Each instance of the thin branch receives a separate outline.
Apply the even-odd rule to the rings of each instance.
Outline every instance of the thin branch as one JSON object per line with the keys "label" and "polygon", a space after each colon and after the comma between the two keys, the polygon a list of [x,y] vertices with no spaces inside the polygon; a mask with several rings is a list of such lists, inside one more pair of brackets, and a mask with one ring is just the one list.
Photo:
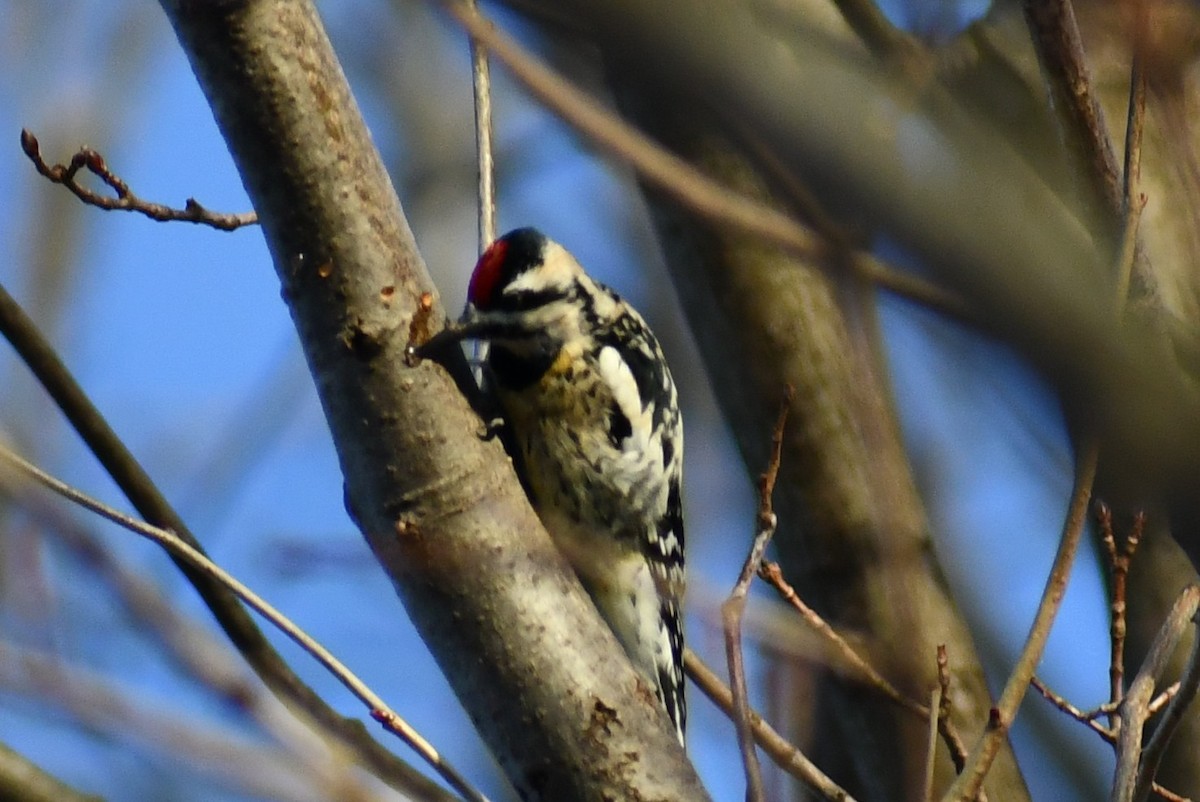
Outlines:
{"label": "thin branch", "polygon": [[6,447],[0,445],[0,460],[21,474],[66,499],[130,531],[154,542],[172,554],[187,562],[224,586],[325,667],[334,677],[369,709],[371,716],[382,723],[386,729],[399,737],[436,771],[447,783],[465,798],[479,802],[487,802],[486,797],[474,788],[414,729],[410,726],[327,649],[252,590],[171,531],[150,525],[106,505],[37,468]]}
{"label": "thin branch", "polygon": [[1157,696],[1151,701],[1147,707],[1148,711],[1151,716],[1155,715],[1160,712],[1169,705],[1172,700],[1178,695],[1183,688],[1183,684],[1178,680],[1168,686]]}
{"label": "thin branch", "polygon": [[[211,211],[192,198],[187,198],[183,210],[141,199],[129,189],[128,184],[109,169],[102,155],[90,147],[81,147],[66,164],[48,164],[43,158],[37,138],[27,129],[21,129],[21,148],[40,174],[53,183],[64,186],[84,203],[101,209],[137,212],[157,221],[164,222],[178,221],[204,225],[220,230],[230,231],[258,223],[257,213],[229,214]],[[82,168],[96,176],[115,193],[115,197],[96,192],[79,183],[76,176]]]}
{"label": "thin branch", "polygon": [[766,549],[776,530],[777,517],[773,510],[772,499],[780,465],[784,433],[790,402],[794,396],[794,388],[788,387],[774,430],[769,460],[759,482],[759,505],[756,517],[756,533],[752,546],[729,598],[722,605],[722,610],[727,658],[733,695],[734,720],[747,783],[746,797],[749,802],[759,802],[765,799],[765,792],[750,726],[750,710],[744,668],[744,659],[741,642],[741,625],[750,585],[762,561]]}
{"label": "thin branch", "polygon": [[42,526],[42,531],[84,565],[90,577],[94,577],[113,593],[140,633],[156,640],[164,652],[181,670],[218,694],[234,710],[247,713],[280,744],[286,744],[310,766],[328,765],[340,775],[337,783],[355,782],[341,749],[332,750],[329,734],[307,717],[287,706],[251,674],[232,647],[180,611],[156,585],[119,560],[89,529],[37,494],[23,489],[27,485],[0,471],[0,498],[10,499]]}
{"label": "thin branch", "polygon": [[[631,166],[638,174],[692,211],[709,220],[727,225],[813,261],[821,269],[833,269],[821,256],[828,252],[830,246],[815,232],[775,208],[730,190],[668,151],[584,94],[507,36],[463,0],[445,0],[449,13],[477,40],[483,43],[536,98],[605,152]],[[959,297],[919,277],[893,269],[866,253],[855,251],[844,261],[860,276],[882,288],[960,319],[971,319],[971,312]]]}
{"label": "thin branch", "polygon": [[[1109,676],[1109,704],[1092,713],[1083,713],[1037,682],[1038,690],[1060,708],[1089,725],[1117,748],[1117,770],[1111,795],[1114,800],[1143,800],[1153,790],[1165,798],[1175,797],[1152,779],[1167,745],[1196,687],[1188,687],[1180,703],[1170,691],[1153,700],[1152,660],[1150,655],[1127,693],[1124,687],[1124,646],[1126,642],[1127,583],[1129,568],[1145,527],[1145,514],[1137,516],[1122,548],[1117,546],[1109,505],[1099,507],[1100,540],[1108,557],[1112,579]],[[1075,120],[1076,136],[1086,138],[1085,148],[1091,153],[1110,211],[1121,220],[1121,242],[1118,254],[1116,294],[1114,300],[1118,320],[1126,306],[1135,262],[1138,257],[1138,231],[1146,197],[1139,191],[1142,131],[1145,125],[1146,83],[1142,62],[1147,23],[1145,2],[1136,3],[1134,51],[1129,77],[1129,97],[1121,190],[1115,192],[1115,168],[1109,169],[1108,162],[1115,162],[1102,116],[1091,116],[1093,110],[1098,112],[1084,64],[1069,0],[1064,5],[1027,3],[1025,13],[1045,58],[1058,58],[1058,69],[1075,72],[1075,82],[1057,85],[1074,85],[1076,101],[1068,111],[1068,118]],[[1172,717],[1169,726],[1160,725],[1153,737],[1157,750],[1148,758],[1142,747],[1142,728],[1164,700]],[[1109,719],[1109,728],[1103,728],[1095,720],[1104,713]],[[1200,677],[1186,676],[1180,686],[1200,681]],[[1156,640],[1158,645],[1171,621],[1170,617]],[[1194,652],[1188,668],[1192,670],[1199,652]],[[1175,639],[1184,624],[1176,623]],[[1050,47],[1056,37],[1061,46]],[[1173,619],[1183,597],[1172,611]]]}
{"label": "thin branch", "polygon": [[[487,48],[481,41],[469,36],[472,65],[472,81],[474,101],[474,115],[477,151],[478,189],[478,248],[480,255],[496,238],[496,197],[490,65]],[[487,340],[477,339],[472,342],[472,370],[476,383],[483,386],[483,365],[487,358],[490,344]],[[467,0],[473,9],[477,9],[477,0]]]}
{"label": "thin branch", "polygon": [[[940,703],[936,710],[938,729],[947,745],[956,772],[962,772],[968,752],[951,720],[951,703],[950,696],[951,680],[947,648],[944,644],[939,644],[937,651],[937,664],[940,692]],[[981,790],[980,797],[982,802],[984,795]]]}
{"label": "thin branch", "polygon": [[664,150],[645,135],[606,110],[500,31],[474,8],[458,0],[450,0],[444,4],[450,14],[477,40],[483,43],[536,97],[601,148],[631,165],[644,177],[693,210],[709,218],[722,221],[808,256],[820,255],[824,250],[824,242],[805,227],[781,212],[749,198],[735,194],[698,171],[685,161]]}
{"label": "thin branch", "polygon": [[[786,581],[778,564],[765,560],[759,569],[759,577],[774,587],[783,599],[793,607],[812,631],[825,641],[834,658],[829,664],[849,680],[861,682],[879,692],[896,705],[926,720],[931,718],[931,711],[927,706],[904,695],[864,658],[850,643],[799,597],[794,588]],[[965,745],[947,711],[939,717],[939,729],[956,769],[961,771],[965,763],[966,753]],[[945,672],[947,668],[939,662],[939,672]],[[949,695],[943,697],[943,702],[949,705]],[[939,661],[944,656],[939,652]]]}
{"label": "thin branch", "polygon": [[[1065,714],[1087,726],[1109,743],[1116,743],[1115,731],[1100,724],[1096,719],[1105,713],[1099,711],[1084,711],[1072,704],[1065,698],[1055,692],[1035,675],[1030,681],[1034,688],[1047,700]],[[1111,710],[1110,706],[1106,706],[1101,710]]]}
{"label": "thin branch", "polygon": [[83,793],[67,785],[6,745],[0,743],[0,798],[25,802],[104,802],[100,796]]}
{"label": "thin branch", "polygon": [[982,786],[985,777],[1003,744],[1044,650],[1049,634],[1065,593],[1071,570],[1085,528],[1088,507],[1098,459],[1098,446],[1093,442],[1086,442],[1078,455],[1073,490],[1059,546],[1028,637],[997,705],[992,710],[986,727],[970,756],[966,766],[943,799],[964,802],[974,799]]}
{"label": "thin branch", "polygon": [[[1161,676],[1189,624],[1195,624],[1200,607],[1200,586],[1190,585],[1181,592],[1160,630],[1140,671],[1131,686],[1129,698],[1139,700],[1146,696],[1146,709],[1144,713],[1132,714],[1124,710],[1128,729],[1136,729],[1138,751],[1132,754],[1133,766],[1138,766],[1132,799],[1138,802],[1146,799],[1167,747],[1182,721],[1184,712],[1193,700],[1200,685],[1200,635],[1194,637],[1190,654],[1178,690],[1171,699],[1148,743],[1141,745],[1142,726],[1149,715],[1151,700],[1141,690],[1144,684],[1151,692]],[[1118,754],[1118,772],[1125,763]],[[1114,799],[1118,798],[1117,791],[1118,784],[1114,782]]]}
{"label": "thin branch", "polygon": [[[756,712],[749,710],[749,722],[756,742],[770,756],[777,766],[828,800],[839,802],[855,802],[854,798],[826,775],[798,749],[777,732]],[[733,720],[735,716],[732,692],[714,671],[707,667],[695,653],[688,649],[684,653],[685,669],[689,677],[707,698]]]}
{"label": "thin branch", "polygon": [[[487,48],[478,38],[470,37],[470,45],[472,68],[475,124],[477,151],[479,229],[479,248],[480,254],[496,237],[496,200],[490,67]],[[468,0],[472,8],[477,8],[477,0]]]}
{"label": "thin branch", "polygon": [[1115,230],[1123,203],[1117,163],[1103,113],[1090,78],[1074,13],[1070,0],[1024,0],[1024,10],[1035,48],[1052,93],[1052,105],[1060,114],[1068,151],[1078,161],[1077,174],[1090,182],[1090,196],[1083,200],[1092,206],[1100,205],[1100,218]]}
{"label": "thin branch", "polygon": [[[173,532],[195,550],[203,551],[199,542],[94,405],[34,323],[0,283],[0,332],[10,343],[126,497],[145,520]],[[175,561],[231,641],[266,685],[274,692],[301,709],[354,754],[355,758],[395,789],[424,798],[445,798],[446,794],[436,784],[383,747],[366,733],[358,720],[346,718],[333,709],[292,671],[230,592],[185,561]]]}
{"label": "thin branch", "polygon": [[1156,794],[1158,797],[1166,802],[1194,802],[1191,798],[1183,796],[1163,787],[1158,782],[1153,782],[1151,788],[1152,792]]}
{"label": "thin branch", "polygon": [[839,673],[844,673],[848,667],[853,673],[851,677],[877,690],[889,700],[903,708],[911,711],[923,718],[929,718],[928,708],[904,695],[858,653],[850,643],[799,597],[794,588],[786,581],[778,564],[767,560],[759,569],[759,576],[775,588],[782,598],[792,606],[810,628],[825,641],[835,657],[835,664],[839,666]]}
{"label": "thin branch", "polygon": [[1109,701],[1114,704],[1109,716],[1109,724],[1114,727],[1118,726],[1118,713],[1116,708],[1124,693],[1124,649],[1126,633],[1126,582],[1129,565],[1124,562],[1116,541],[1111,508],[1102,501],[1097,504],[1096,516],[1100,534],[1100,541],[1107,557],[1112,585],[1110,608],[1110,659],[1109,668],[1110,682]]}
{"label": "thin branch", "polygon": [[[1031,684],[1045,698],[1067,715],[1085,725],[1113,747],[1119,747],[1119,732],[1127,732],[1124,728],[1117,730],[1103,726],[1097,719],[1103,716],[1112,715],[1115,705],[1111,703],[1103,705],[1094,710],[1084,711],[1076,707],[1063,697],[1056,693],[1035,676],[1031,680]],[[1173,684],[1146,706],[1146,718],[1154,715],[1175,696],[1181,686],[1179,682]],[[1187,799],[1162,786],[1152,779],[1150,788],[1152,793],[1169,802],[1190,802]]]}
{"label": "thin branch", "polygon": [[1102,543],[1109,565],[1112,587],[1112,599],[1110,605],[1110,667],[1109,725],[1115,733],[1120,729],[1120,706],[1124,693],[1124,668],[1127,621],[1127,580],[1133,557],[1140,542],[1145,523],[1145,515],[1138,513],[1122,547],[1118,547],[1113,526],[1111,509],[1105,504],[1100,504],[1097,513]]}
{"label": "thin branch", "polygon": [[1146,82],[1143,62],[1147,19],[1146,3],[1138,0],[1135,3],[1135,37],[1130,74],[1130,84],[1125,143],[1121,210],[1123,221],[1117,297],[1123,304],[1128,295],[1137,249],[1140,217],[1147,199],[1139,193],[1141,151],[1145,116]]}
{"label": "thin branch", "polygon": [[936,758],[936,752],[938,740],[938,725],[944,696],[941,682],[930,691],[930,710],[935,712],[930,716],[926,744],[926,757],[923,788],[921,799],[928,802],[933,800]]}

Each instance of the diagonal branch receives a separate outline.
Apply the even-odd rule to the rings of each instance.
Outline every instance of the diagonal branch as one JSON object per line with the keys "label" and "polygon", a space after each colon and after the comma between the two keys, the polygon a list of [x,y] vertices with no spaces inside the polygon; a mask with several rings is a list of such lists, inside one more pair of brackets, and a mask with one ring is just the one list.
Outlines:
{"label": "diagonal branch", "polygon": [[1052,93],[1051,105],[1060,115],[1068,152],[1076,161],[1075,175],[1087,182],[1085,201],[1091,204],[1098,219],[1104,221],[1111,230],[1115,230],[1122,204],[1120,172],[1103,113],[1088,70],[1071,0],[1025,0],[1024,11],[1038,56]]}
{"label": "diagonal branch", "polygon": [[101,797],[83,793],[65,784],[4,744],[0,743],[0,798],[19,800],[23,802],[102,802]]}
{"label": "diagonal branch", "polygon": [[402,209],[313,4],[308,0],[219,3],[161,0],[168,17],[204,92],[255,209],[325,413],[344,477],[347,508],[390,577],[416,627],[513,785],[526,799],[662,798],[703,800],[707,796],[672,729],[531,508],[500,442],[479,438],[480,422],[453,380],[471,384],[465,358],[452,361],[451,372],[432,362],[405,363],[410,331],[437,330],[445,316]]}
{"label": "diagonal branch", "polygon": [[318,661],[354,695],[367,706],[373,718],[381,722],[387,730],[398,736],[439,773],[442,778],[464,797],[475,802],[487,802],[486,798],[469,784],[431,745],[329,651],[256,593],[173,532],[142,522],[94,499],[39,469],[4,446],[0,444],[0,461],[23,476],[93,513],[132,532],[155,542],[175,558],[183,561],[230,591]]}
{"label": "diagonal branch", "polygon": [[[127,498],[146,521],[174,532],[186,543],[203,554],[203,549],[190,530],[84,392],[49,343],[5,288],[0,284],[0,332],[5,336]],[[358,760],[395,788],[434,798],[441,792],[436,785],[386,750],[366,733],[359,722],[339,715],[296,675],[273,648],[232,594],[218,583],[181,560],[176,562],[185,576],[195,588],[235,647],[269,688],[310,715],[318,724],[348,747]]]}
{"label": "diagonal branch", "polygon": [[721,608],[730,678],[735,724],[747,782],[746,799],[750,802],[760,802],[766,798],[750,725],[750,712],[741,641],[741,626],[750,585],[758,571],[770,541],[776,530],[778,519],[773,509],[772,498],[779,471],[784,433],[790,403],[794,397],[794,390],[788,387],[774,430],[769,461],[759,481],[759,505],[756,517],[756,533],[750,550],[731,593]]}
{"label": "diagonal branch", "polygon": [[1072,566],[1086,525],[1087,511],[1097,467],[1098,447],[1093,443],[1086,445],[1077,458],[1074,486],[1058,549],[1027,639],[996,706],[992,710],[986,727],[956,782],[943,798],[947,802],[967,802],[975,798],[992,763],[1002,746],[1040,660],[1064,595]]}
{"label": "diagonal branch", "polygon": [[[206,225],[219,230],[231,231],[257,223],[257,213],[229,214],[211,211],[192,198],[188,198],[182,210],[142,199],[133,192],[125,181],[111,171],[102,155],[90,147],[81,147],[67,164],[48,164],[43,158],[37,138],[27,128],[21,131],[21,147],[39,173],[53,183],[62,185],[86,204],[107,210],[134,211],[160,222],[180,221]],[[96,192],[78,182],[77,175],[83,168],[94,174],[115,193],[115,197]]]}
{"label": "diagonal branch", "polygon": [[1195,637],[1180,689],[1172,698],[1154,735],[1143,745],[1143,728],[1150,715],[1155,689],[1167,667],[1170,659],[1190,625],[1194,623],[1200,608],[1200,586],[1190,585],[1180,593],[1167,618],[1163,623],[1139,671],[1122,702],[1122,728],[1118,743],[1117,777],[1114,782],[1112,798],[1115,802],[1140,802],[1146,799],[1165,750],[1178,726],[1184,711],[1194,698],[1200,681],[1200,637]]}
{"label": "diagonal branch", "polygon": [[[475,40],[484,44],[543,103],[599,147],[628,164],[644,179],[704,218],[762,238],[766,242],[777,244],[800,256],[813,257],[812,263],[824,267],[840,265],[839,261],[815,258],[826,253],[830,247],[824,238],[785,213],[724,186],[665,149],[585,95],[511,39],[495,29],[478,11],[458,0],[448,0],[445,7]],[[969,307],[953,294],[919,277],[891,268],[865,250],[850,250],[845,263],[860,277],[890,291],[959,319],[968,320],[972,317]]]}
{"label": "diagonal branch", "polygon": [[[779,768],[790,774],[827,799],[839,802],[855,802],[854,798],[827,776],[802,752],[776,731],[758,714],[752,710],[747,710],[750,727],[756,742],[772,759]],[[689,677],[707,698],[733,720],[735,716],[733,693],[713,670],[706,666],[696,654],[690,650],[685,650],[685,668]]]}

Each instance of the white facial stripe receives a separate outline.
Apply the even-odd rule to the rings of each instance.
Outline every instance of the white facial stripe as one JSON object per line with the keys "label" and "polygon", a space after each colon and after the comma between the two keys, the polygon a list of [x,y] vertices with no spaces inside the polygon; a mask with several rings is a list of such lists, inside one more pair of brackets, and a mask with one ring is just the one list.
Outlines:
{"label": "white facial stripe", "polygon": [[541,291],[549,289],[565,289],[583,273],[582,269],[571,255],[562,246],[548,241],[542,254],[543,258],[542,264],[518,276],[505,288],[504,292]]}

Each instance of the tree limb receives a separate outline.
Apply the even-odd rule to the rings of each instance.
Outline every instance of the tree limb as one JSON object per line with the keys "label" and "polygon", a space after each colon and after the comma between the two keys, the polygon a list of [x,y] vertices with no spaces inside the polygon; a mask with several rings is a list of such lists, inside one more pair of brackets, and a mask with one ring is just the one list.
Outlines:
{"label": "tree limb", "polygon": [[212,108],[256,209],[322,402],[346,482],[347,504],[447,677],[514,785],[528,799],[703,799],[706,795],[649,689],[634,671],[530,508],[499,442],[480,438],[481,425],[452,380],[470,382],[463,359],[452,363],[453,377],[431,362],[407,366],[404,353],[410,339],[421,340],[445,318],[396,197],[311,3],[293,0],[222,3],[164,0],[165,8]]}

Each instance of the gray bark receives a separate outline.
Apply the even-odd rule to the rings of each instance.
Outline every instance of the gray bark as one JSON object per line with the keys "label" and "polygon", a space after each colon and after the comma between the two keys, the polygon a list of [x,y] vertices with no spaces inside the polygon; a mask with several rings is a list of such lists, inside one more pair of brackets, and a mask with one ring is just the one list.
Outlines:
{"label": "gray bark", "polygon": [[[217,119],[257,211],[332,432],[344,476],[348,506],[458,695],[518,791],[527,799],[704,799],[705,793],[647,686],[639,680],[537,520],[498,441],[483,437],[481,423],[446,371],[432,362],[409,367],[403,356],[408,342],[440,327],[444,317],[400,206],[311,3],[302,0],[176,1],[163,3]],[[434,299],[427,315],[416,315],[426,292]]]}

